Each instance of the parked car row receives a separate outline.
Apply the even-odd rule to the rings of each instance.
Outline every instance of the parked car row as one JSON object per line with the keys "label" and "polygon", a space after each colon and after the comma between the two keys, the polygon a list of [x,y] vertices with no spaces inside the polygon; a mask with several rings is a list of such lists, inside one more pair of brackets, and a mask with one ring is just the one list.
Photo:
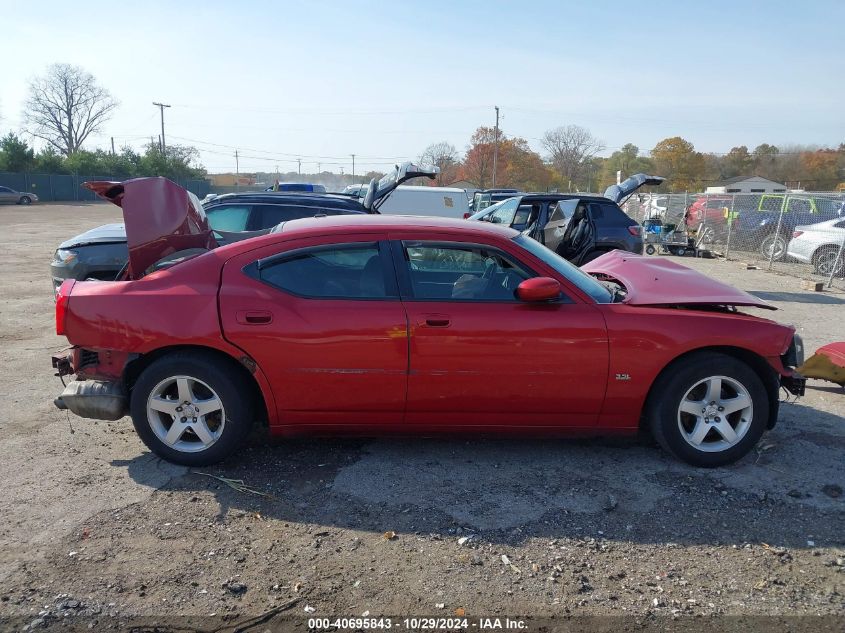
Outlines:
{"label": "parked car row", "polygon": [[[330,214],[284,221],[268,232],[221,244],[209,218],[215,212],[176,184],[161,178],[89,183],[88,188],[122,208],[129,261],[118,281],[63,281],[56,296],[56,330],[73,345],[69,353],[52,357],[58,376],[73,376],[55,404],[85,418],[115,420],[128,414],[148,448],[169,461],[195,466],[218,462],[236,451],[256,420],[265,422],[274,435],[387,434],[633,435],[645,427],[667,451],[694,465],[712,467],[730,463],[747,454],[777,421],[780,386],[801,395],[805,382],[793,369],[803,362],[803,344],[793,328],[736,311],[740,305],[774,309],[761,299],[662,258],[651,258],[616,250],[597,257],[580,269],[531,236],[531,224],[556,223],[555,211],[571,212],[565,232],[590,232],[595,244],[598,222],[639,179],[607,192],[608,198],[578,196],[531,203],[524,231],[512,227],[525,196],[518,197],[510,223],[369,213],[412,169],[406,167],[371,185],[362,205],[366,212]],[[240,213],[225,211],[229,228],[254,227],[252,207]]]}
{"label": "parked car row", "polygon": [[781,194],[745,195],[741,194],[736,196],[705,196],[692,203],[685,217],[687,227],[692,231],[703,225],[704,242],[724,241],[730,223],[732,249],[758,251],[761,256],[776,261],[789,259],[813,265],[815,273],[828,275],[835,263],[835,276],[842,275],[845,265],[837,255],[842,244],[842,229],[845,225],[845,202],[842,198],[799,194]]}

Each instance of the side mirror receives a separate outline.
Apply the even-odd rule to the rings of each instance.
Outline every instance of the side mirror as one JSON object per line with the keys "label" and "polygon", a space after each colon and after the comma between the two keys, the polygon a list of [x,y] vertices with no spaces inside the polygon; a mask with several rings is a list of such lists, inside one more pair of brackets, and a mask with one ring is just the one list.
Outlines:
{"label": "side mirror", "polygon": [[554,279],[547,277],[536,277],[522,281],[517,288],[516,293],[517,297],[522,301],[529,302],[542,302],[554,300],[559,298],[561,290],[559,282]]}

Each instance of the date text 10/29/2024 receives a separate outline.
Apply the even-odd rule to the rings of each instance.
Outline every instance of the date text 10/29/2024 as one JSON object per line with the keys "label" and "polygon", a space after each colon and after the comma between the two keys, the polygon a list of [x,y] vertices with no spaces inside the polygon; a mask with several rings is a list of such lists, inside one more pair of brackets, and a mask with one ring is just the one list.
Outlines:
{"label": "date text 10/29/2024", "polygon": [[406,617],[400,618],[378,617],[340,617],[336,618],[308,618],[308,630],[379,630],[398,629],[414,631],[461,630],[527,630],[527,624],[523,619],[504,617],[478,617],[474,618],[456,617]]}

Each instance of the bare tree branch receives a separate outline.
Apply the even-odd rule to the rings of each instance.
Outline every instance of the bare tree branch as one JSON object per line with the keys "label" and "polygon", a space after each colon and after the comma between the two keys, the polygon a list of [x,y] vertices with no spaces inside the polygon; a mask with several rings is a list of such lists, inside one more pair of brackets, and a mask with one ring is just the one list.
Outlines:
{"label": "bare tree branch", "polygon": [[69,156],[80,150],[86,139],[106,122],[118,105],[107,90],[98,86],[94,77],[82,68],[66,64],[55,64],[49,67],[46,74],[31,81],[29,95],[24,105],[24,117],[28,134],[47,142],[65,155]]}
{"label": "bare tree branch", "polygon": [[444,141],[427,146],[420,156],[419,160],[422,166],[427,167],[438,167],[440,171],[436,179],[437,186],[448,185],[455,181],[456,174],[457,174],[458,160],[456,148],[448,142]]}
{"label": "bare tree branch", "polygon": [[573,184],[577,182],[582,178],[591,159],[599,152],[604,149],[604,144],[592,136],[588,130],[576,125],[563,126],[545,132],[541,142],[543,146],[549,154],[550,161],[563,178]]}

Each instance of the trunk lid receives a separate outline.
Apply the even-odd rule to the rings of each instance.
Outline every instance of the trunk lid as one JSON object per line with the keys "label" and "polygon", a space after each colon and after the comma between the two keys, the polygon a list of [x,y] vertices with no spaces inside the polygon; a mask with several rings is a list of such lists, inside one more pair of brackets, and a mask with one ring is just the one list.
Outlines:
{"label": "trunk lid", "polygon": [[727,284],[718,281],[666,258],[649,256],[642,256],[616,250],[605,254],[583,265],[581,269],[598,278],[607,278],[620,282],[625,288],[627,293],[623,303],[634,305],[671,306],[676,305],[699,306],[750,306],[774,310],[778,308],[765,301]]}
{"label": "trunk lid", "polygon": [[103,198],[122,208],[129,255],[128,279],[137,279],[142,277],[147,269],[160,260],[178,252],[199,249],[211,250],[217,246],[201,203],[197,197],[175,183],[163,177],[148,177],[119,182],[98,181],[86,182],[84,186]]}
{"label": "trunk lid", "polygon": [[656,186],[662,184],[666,179],[658,176],[652,176],[642,173],[637,173],[619,184],[615,184],[608,187],[605,192],[604,196],[620,205],[631,195],[642,186]]}
{"label": "trunk lid", "polygon": [[438,167],[424,168],[409,161],[395,166],[393,170],[377,181],[374,177],[370,183],[362,204],[368,213],[378,213],[378,208],[390,194],[401,184],[414,178],[423,177],[434,179],[440,171]]}

